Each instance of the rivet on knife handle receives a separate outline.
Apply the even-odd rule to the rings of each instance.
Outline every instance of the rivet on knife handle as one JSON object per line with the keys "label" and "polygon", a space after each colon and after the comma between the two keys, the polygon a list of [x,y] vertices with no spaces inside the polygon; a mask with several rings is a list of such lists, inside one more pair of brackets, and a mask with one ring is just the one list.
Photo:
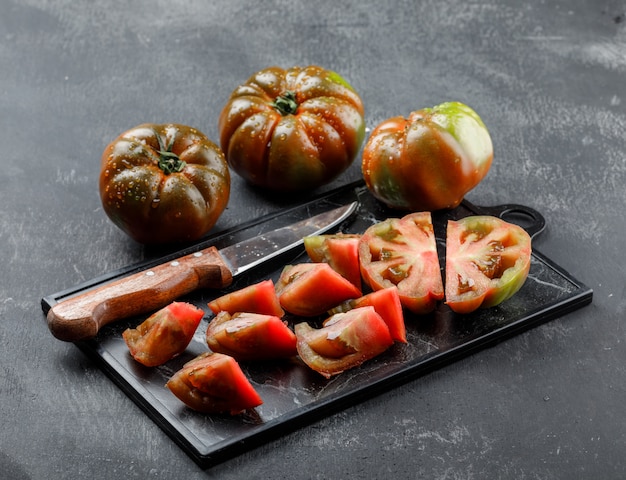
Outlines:
{"label": "rivet on knife handle", "polygon": [[179,297],[200,288],[221,288],[229,285],[232,281],[231,272],[215,248],[211,247],[206,249],[131,275],[65,300],[53,306],[48,312],[47,321],[49,329],[56,338],[66,341],[78,341],[93,337],[97,334],[100,328],[111,322],[162,308]]}

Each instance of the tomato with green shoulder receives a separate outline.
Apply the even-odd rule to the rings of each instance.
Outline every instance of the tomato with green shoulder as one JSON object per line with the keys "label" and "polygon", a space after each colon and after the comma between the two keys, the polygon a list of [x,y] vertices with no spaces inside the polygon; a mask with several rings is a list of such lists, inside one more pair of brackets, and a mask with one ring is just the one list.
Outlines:
{"label": "tomato with green shoulder", "polygon": [[456,313],[469,313],[479,308],[488,308],[498,305],[511,297],[520,290],[527,278],[530,271],[532,247],[530,235],[521,227],[493,216],[470,216],[457,221],[448,221],[446,244],[445,290],[446,304]]}
{"label": "tomato with green shoulder", "polygon": [[408,117],[398,116],[387,119],[374,128],[364,148],[362,158],[362,173],[368,188],[376,198],[392,208],[409,211],[431,211],[453,208],[460,204],[466,194],[480,183],[489,171],[493,158],[493,146],[489,132],[479,115],[470,107],[460,102],[446,102],[431,108],[425,108],[412,112]]}

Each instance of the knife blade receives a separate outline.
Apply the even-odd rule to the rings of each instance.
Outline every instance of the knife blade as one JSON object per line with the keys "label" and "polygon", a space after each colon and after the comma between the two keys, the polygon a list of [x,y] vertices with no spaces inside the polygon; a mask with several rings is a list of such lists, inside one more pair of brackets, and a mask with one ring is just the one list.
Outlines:
{"label": "knife blade", "polygon": [[94,337],[103,326],[115,321],[158,310],[181,296],[200,288],[224,288],[231,284],[233,277],[294,248],[302,244],[304,237],[323,233],[340,224],[356,210],[358,201],[330,210],[295,223],[234,244],[218,250],[213,246],[132,274],[63,300],[51,307],[46,317],[49,330],[59,340],[75,342]]}

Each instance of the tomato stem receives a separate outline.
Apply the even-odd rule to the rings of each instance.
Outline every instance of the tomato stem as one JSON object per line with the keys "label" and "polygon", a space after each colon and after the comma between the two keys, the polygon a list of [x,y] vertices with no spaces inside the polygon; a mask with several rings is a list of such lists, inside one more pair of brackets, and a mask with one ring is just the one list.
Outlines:
{"label": "tomato stem", "polygon": [[296,96],[295,92],[291,91],[287,91],[283,94],[278,96],[272,104],[273,107],[277,110],[284,116],[291,114],[295,114],[297,112],[298,104],[296,100]]}
{"label": "tomato stem", "polygon": [[178,155],[171,151],[174,143],[174,139],[173,136],[167,146],[164,145],[162,136],[158,132],[154,131],[154,133],[157,138],[159,146],[159,158],[158,167],[167,175],[181,171],[186,167],[186,162],[181,160]]}

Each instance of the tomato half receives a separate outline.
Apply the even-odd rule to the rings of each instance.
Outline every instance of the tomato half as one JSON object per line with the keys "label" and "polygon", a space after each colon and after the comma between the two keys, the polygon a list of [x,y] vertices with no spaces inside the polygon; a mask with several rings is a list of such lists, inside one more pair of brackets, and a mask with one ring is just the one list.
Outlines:
{"label": "tomato half", "polygon": [[371,226],[362,235],[359,245],[359,254],[362,275],[366,283],[374,290],[397,286],[401,302],[404,307],[418,314],[432,312],[438,301],[444,298],[443,284],[431,216],[429,212],[411,213],[400,219],[391,218]]}
{"label": "tomato half", "polygon": [[189,344],[204,314],[203,310],[184,302],[174,302],[156,312],[135,328],[126,329],[122,334],[132,357],[143,365],[151,367],[161,365],[168,361],[185,350]]}
{"label": "tomato half", "polygon": [[286,358],[296,356],[296,337],[286,323],[276,316],[242,312],[231,315],[223,310],[209,323],[206,334],[207,344],[212,351],[230,355],[239,360],[260,360]]}
{"label": "tomato half", "polygon": [[297,315],[309,317],[324,314],[331,308],[348,299],[361,297],[360,290],[325,263],[303,263],[294,265],[289,265],[284,268],[276,285],[276,290],[282,307],[288,312]]}
{"label": "tomato half", "polygon": [[235,415],[258,406],[263,403],[261,398],[247,378],[234,358],[220,353],[207,352],[186,363],[183,368],[174,374],[166,384],[167,388],[180,400],[190,408],[205,413],[228,413]]}
{"label": "tomato half", "polygon": [[456,207],[468,192],[476,186],[486,175],[493,160],[493,148],[491,138],[487,129],[478,114],[468,106],[458,102],[447,102],[431,108],[427,108],[412,112],[408,118],[397,116],[384,121],[373,130],[364,148],[362,160],[362,171],[367,186],[376,198],[393,208],[414,211],[431,211]]}
{"label": "tomato half", "polygon": [[362,285],[359,260],[358,255],[358,243],[361,236],[357,234],[329,234],[325,235],[315,235],[306,237],[303,239],[306,252],[312,261],[318,263],[324,262],[329,264],[332,268],[352,283],[361,291]]}
{"label": "tomato half", "polygon": [[302,360],[311,368],[327,378],[360,365],[366,361],[375,357],[385,351],[393,342],[387,326],[383,319],[377,314],[373,307],[369,306],[354,309],[344,313],[337,313],[327,320],[322,328],[316,329],[305,322],[300,323],[295,326],[298,352]]}
{"label": "tomato half", "polygon": [[445,287],[446,303],[456,313],[468,313],[480,308],[485,308],[497,305],[508,299],[520,289],[527,279],[531,261],[531,237],[523,228],[492,216],[471,216],[458,221],[449,221],[447,228],[446,253],[446,283]]}
{"label": "tomato half", "polygon": [[221,150],[202,133],[191,127],[174,124],[143,124],[123,133],[106,147],[102,155],[99,189],[104,211],[114,224],[138,242],[146,244],[157,244],[197,240],[214,226],[227,204],[230,192],[230,175],[227,163]]}
{"label": "tomato half", "polygon": [[282,317],[284,312],[280,305],[273,281],[268,279],[224,295],[208,303],[209,308],[216,314],[221,311],[225,311],[231,314],[239,312],[244,312],[271,315]]}
{"label": "tomato half", "polygon": [[403,343],[407,343],[406,334],[406,329],[404,319],[404,315],[397,287],[393,286],[369,293],[357,299],[349,300],[330,310],[330,314],[346,312],[352,309],[367,306],[372,306],[385,322],[389,329],[390,334],[394,340]]}
{"label": "tomato half", "polygon": [[239,175],[252,184],[273,190],[290,191],[316,188],[334,179],[352,164],[363,142],[365,133],[364,111],[362,101],[354,89],[337,73],[316,66],[285,68],[271,67],[257,72],[233,91],[222,111],[219,120],[220,143],[229,164]]}

